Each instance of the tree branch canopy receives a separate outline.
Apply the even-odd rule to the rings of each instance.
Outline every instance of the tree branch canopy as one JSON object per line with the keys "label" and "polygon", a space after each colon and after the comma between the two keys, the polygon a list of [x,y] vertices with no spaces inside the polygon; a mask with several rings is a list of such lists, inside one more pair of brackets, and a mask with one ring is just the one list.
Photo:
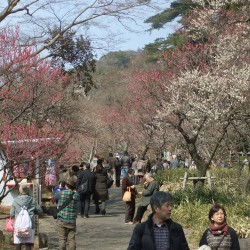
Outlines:
{"label": "tree branch canopy", "polygon": [[[110,1],[106,0],[101,0],[83,1],[77,0],[49,1],[41,0],[31,1],[13,0],[11,1],[3,1],[0,5],[1,12],[0,15],[0,23],[6,21],[10,25],[19,24],[21,32],[25,33],[28,41],[31,37],[33,42],[37,44],[37,49],[34,53],[34,55],[39,54],[55,43],[64,33],[73,28],[78,31],[82,32],[92,26],[98,26],[97,21],[102,18],[108,16],[116,18],[120,21],[126,18],[130,18],[134,15],[138,14],[142,6],[150,6],[150,1],[126,0],[114,0]],[[49,29],[53,28],[57,28],[58,32],[48,40]]]}

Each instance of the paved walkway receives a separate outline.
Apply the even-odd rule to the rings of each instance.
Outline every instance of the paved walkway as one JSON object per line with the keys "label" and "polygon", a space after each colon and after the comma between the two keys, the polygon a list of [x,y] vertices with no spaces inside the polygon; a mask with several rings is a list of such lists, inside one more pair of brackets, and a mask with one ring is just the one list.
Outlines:
{"label": "paved walkway", "polygon": [[[107,213],[105,216],[99,215],[94,215],[95,208],[93,204],[91,204],[90,213],[90,218],[86,219],[79,217],[77,219],[77,235],[76,233],[77,250],[126,250],[134,227],[134,225],[125,225],[124,218],[124,204],[121,200],[121,188],[112,187],[109,193],[110,199],[107,203]],[[56,223],[52,216],[44,215],[39,221],[40,233],[46,233],[48,236],[49,244],[49,248],[45,249],[58,250],[58,236],[57,232]],[[241,250],[250,250],[250,239],[242,240],[241,238]],[[0,221],[0,228],[4,228],[5,219],[2,218]],[[190,250],[194,250],[198,248],[195,248],[190,246]]]}
{"label": "paved walkway", "polygon": [[[110,199],[107,203],[107,213],[105,216],[101,215],[94,215],[95,208],[93,203],[91,204],[90,213],[90,218],[86,219],[79,217],[77,219],[77,235],[76,233],[77,250],[95,250],[99,249],[104,250],[123,250],[127,249],[128,243],[132,233],[134,225],[125,225],[124,216],[124,204],[121,200],[121,189],[119,188],[112,187],[109,193]],[[46,216],[40,219],[40,232],[44,232],[48,234],[49,240],[49,249],[57,249],[58,245],[58,237],[56,231],[56,227],[55,220],[50,216]]]}

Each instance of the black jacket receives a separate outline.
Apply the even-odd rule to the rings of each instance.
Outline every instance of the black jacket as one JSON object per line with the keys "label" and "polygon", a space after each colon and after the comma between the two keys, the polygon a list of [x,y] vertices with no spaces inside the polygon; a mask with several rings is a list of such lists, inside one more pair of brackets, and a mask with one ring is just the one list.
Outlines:
{"label": "black jacket", "polygon": [[[142,224],[137,224],[135,228],[134,229],[128,248],[128,250],[155,250],[154,238],[153,225],[153,219],[152,221],[153,214],[151,214],[146,222],[140,223]],[[174,222],[170,219],[166,221],[169,230],[170,240],[170,249],[173,250],[189,250],[188,244],[186,240],[182,226],[179,224]]]}
{"label": "black jacket", "polygon": [[80,172],[78,176],[77,183],[77,188],[83,183],[87,181],[88,179],[89,183],[89,189],[90,193],[93,193],[95,186],[95,174],[88,169],[81,171]]}

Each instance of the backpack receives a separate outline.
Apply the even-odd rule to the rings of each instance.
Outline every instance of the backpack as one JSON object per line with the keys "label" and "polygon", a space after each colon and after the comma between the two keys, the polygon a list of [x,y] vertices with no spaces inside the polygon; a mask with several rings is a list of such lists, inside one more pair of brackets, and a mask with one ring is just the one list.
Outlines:
{"label": "backpack", "polygon": [[32,222],[27,210],[28,209],[24,206],[20,208],[22,209],[21,210],[17,216],[17,217],[15,221],[14,228],[14,232],[17,237],[23,237],[21,238],[30,237],[32,234]]}

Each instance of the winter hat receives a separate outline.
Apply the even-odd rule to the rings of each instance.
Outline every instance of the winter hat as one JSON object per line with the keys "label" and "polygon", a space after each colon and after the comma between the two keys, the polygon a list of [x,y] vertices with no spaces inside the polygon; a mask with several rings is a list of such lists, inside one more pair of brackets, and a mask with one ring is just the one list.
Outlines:
{"label": "winter hat", "polygon": [[21,183],[19,189],[19,193],[22,195],[28,195],[30,193],[30,189],[29,184],[25,183]]}

